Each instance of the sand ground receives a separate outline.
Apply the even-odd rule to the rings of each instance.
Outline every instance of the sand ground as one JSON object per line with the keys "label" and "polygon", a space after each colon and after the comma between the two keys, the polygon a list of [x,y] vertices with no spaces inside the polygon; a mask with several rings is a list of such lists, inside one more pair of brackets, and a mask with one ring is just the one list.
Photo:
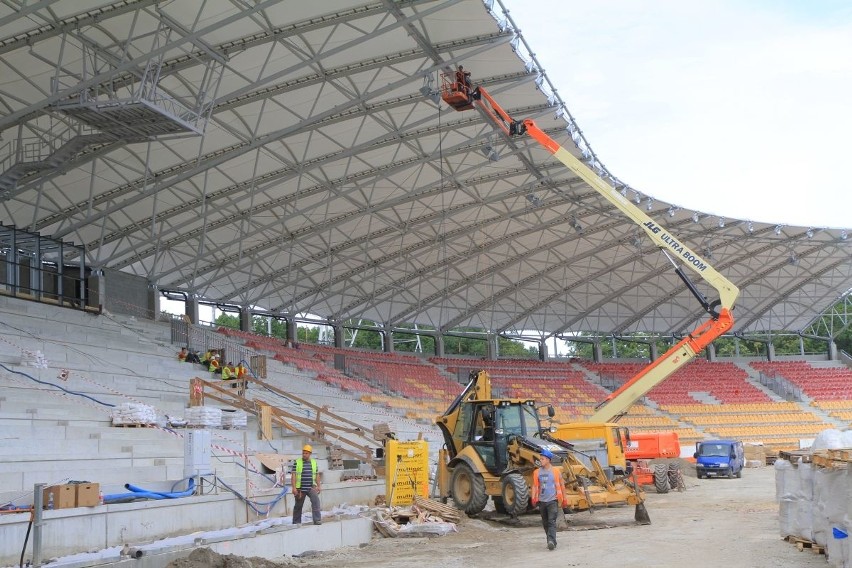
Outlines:
{"label": "sand ground", "polygon": [[[567,516],[559,522],[559,546],[551,552],[547,548],[544,534],[537,515],[527,515],[512,527],[486,511],[481,518],[464,520],[458,527],[458,532],[439,537],[385,538],[377,535],[366,545],[281,560],[280,566],[379,568],[443,567],[474,568],[548,564],[562,567],[615,568],[683,567],[696,568],[729,568],[827,567],[826,557],[807,548],[802,551],[780,537],[773,467],[745,469],[741,479],[703,479],[686,476],[687,491],[664,494],[648,493],[646,506],[653,524],[641,527],[633,521],[633,507],[612,508]],[[255,567],[271,568],[277,564],[258,562]]]}

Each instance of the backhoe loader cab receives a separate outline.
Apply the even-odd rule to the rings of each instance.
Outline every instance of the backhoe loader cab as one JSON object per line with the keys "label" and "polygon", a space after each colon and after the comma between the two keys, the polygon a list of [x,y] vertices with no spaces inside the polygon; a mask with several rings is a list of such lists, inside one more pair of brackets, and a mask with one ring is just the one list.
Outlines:
{"label": "backhoe loader cab", "polygon": [[541,422],[535,402],[530,399],[492,399],[490,379],[486,371],[471,373],[471,380],[462,393],[436,421],[445,438],[445,448],[440,451],[438,478],[441,498],[452,498],[455,505],[471,516],[479,515],[491,497],[498,512],[516,516],[526,512],[530,506],[530,491],[533,471],[540,465],[541,452],[546,449],[553,453],[552,464],[559,469],[564,481],[569,512],[588,510],[598,506],[627,503],[637,505],[637,520],[648,523],[640,493],[622,479],[610,480],[593,455],[586,466],[575,454],[570,443],[555,439]]}

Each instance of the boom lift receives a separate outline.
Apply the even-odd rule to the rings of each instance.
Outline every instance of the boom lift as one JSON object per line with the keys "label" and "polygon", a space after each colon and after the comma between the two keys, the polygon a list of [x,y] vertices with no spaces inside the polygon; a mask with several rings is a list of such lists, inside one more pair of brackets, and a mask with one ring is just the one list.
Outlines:
{"label": "boom lift", "polygon": [[[610,439],[618,441],[629,435],[626,431],[620,434],[616,422],[634,403],[655,386],[677,371],[720,336],[732,329],[734,321],[732,310],[739,293],[739,289],[686,244],[652,219],[576,157],[550,137],[530,119],[515,120],[497,103],[484,87],[473,89],[466,88],[449,75],[442,76],[442,99],[458,111],[475,109],[485,116],[509,139],[524,136],[531,137],[608,201],[638,225],[673,265],[675,272],[711,318],[696,329],[608,396],[599,404],[587,423],[560,425],[554,435],[557,440],[577,442],[588,435],[590,427],[597,430],[596,438],[603,442],[610,475],[618,474],[620,468],[626,467],[623,443],[615,444],[605,442]],[[710,301],[703,295],[675,259],[679,260],[696,273],[717,291],[718,299]]]}
{"label": "boom lift", "polygon": [[680,447],[678,434],[674,431],[659,431],[655,432],[636,432],[632,433],[629,445],[625,452],[625,457],[629,465],[635,470],[637,482],[641,485],[653,485],[658,493],[667,493],[671,488],[680,491],[685,490],[679,465],[676,459],[680,457]]}

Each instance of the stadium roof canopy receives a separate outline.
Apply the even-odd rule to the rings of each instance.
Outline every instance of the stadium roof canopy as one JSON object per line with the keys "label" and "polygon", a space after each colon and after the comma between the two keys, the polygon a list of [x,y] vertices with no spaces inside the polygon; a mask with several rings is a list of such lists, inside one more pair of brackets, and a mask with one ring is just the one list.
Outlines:
{"label": "stadium roof canopy", "polygon": [[[533,55],[536,36],[519,36],[499,0],[253,1],[44,1],[0,4],[0,222],[86,246],[90,266],[112,268],[142,276],[162,289],[186,291],[214,301],[341,320],[363,318],[389,325],[416,323],[445,331],[470,326],[511,335],[538,329],[541,337],[575,331],[683,333],[696,327],[707,315],[644,233],[529,138],[506,139],[477,111],[455,112],[437,99],[441,73],[461,62],[515,118],[530,118],[615,184],[621,183],[602,166]],[[852,287],[852,243],[842,229],[786,226],[715,216],[665,203],[625,186],[623,191],[671,232],[690,244],[743,291],[736,309],[736,331],[800,330]],[[705,295],[714,292],[696,279]]]}

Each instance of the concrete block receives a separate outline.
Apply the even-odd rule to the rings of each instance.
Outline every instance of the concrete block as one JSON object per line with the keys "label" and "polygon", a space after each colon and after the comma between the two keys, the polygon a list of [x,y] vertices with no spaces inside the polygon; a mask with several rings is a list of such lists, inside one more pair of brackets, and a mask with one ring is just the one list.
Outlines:
{"label": "concrete block", "polygon": [[0,456],[12,458],[19,457],[27,461],[35,461],[47,456],[64,455],[72,457],[77,456],[88,456],[97,455],[98,447],[97,441],[91,440],[79,440],[70,445],[65,439],[51,439],[41,439],[36,443],[31,439],[6,439],[0,446]]}

